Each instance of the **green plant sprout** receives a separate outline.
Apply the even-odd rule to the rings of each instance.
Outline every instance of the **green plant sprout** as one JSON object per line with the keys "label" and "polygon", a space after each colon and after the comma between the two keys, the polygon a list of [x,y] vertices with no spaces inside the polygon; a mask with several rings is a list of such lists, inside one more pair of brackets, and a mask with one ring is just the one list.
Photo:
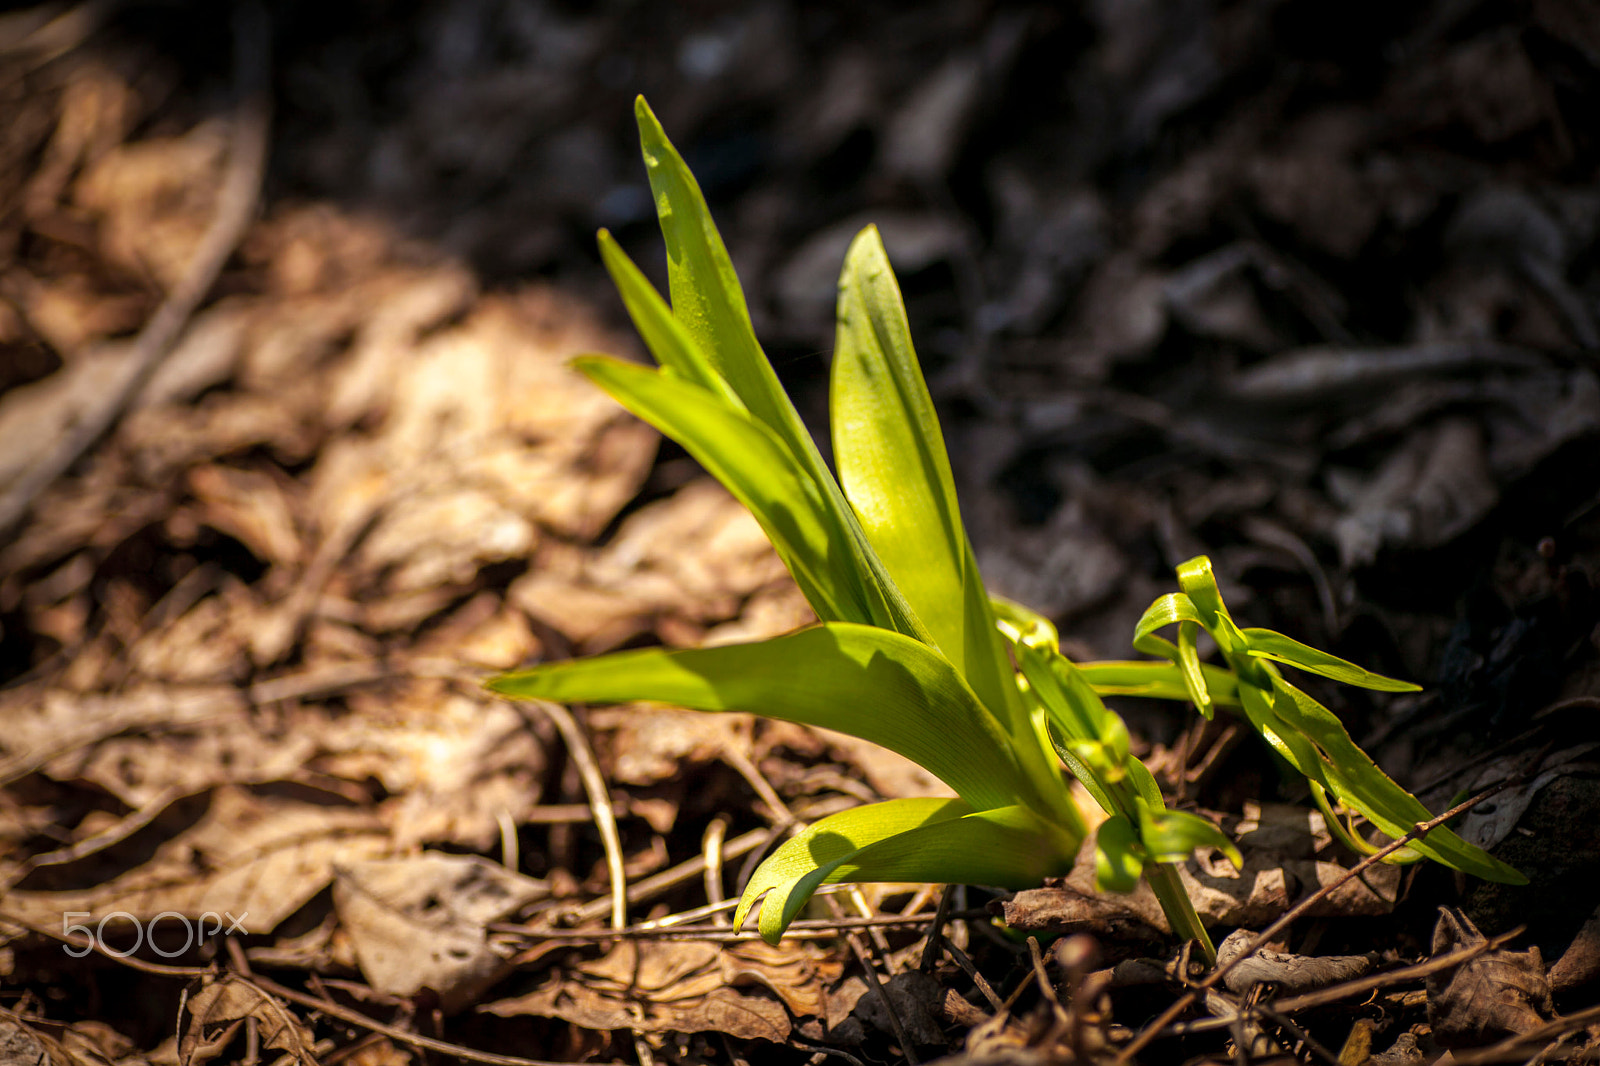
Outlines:
{"label": "green plant sprout", "polygon": [[[1330,794],[1394,837],[1430,816],[1422,804],[1381,773],[1330,712],[1284,681],[1274,661],[1377,689],[1412,689],[1266,630],[1238,630],[1228,618],[1204,557],[1179,568],[1181,592],[1160,598],[1140,623],[1134,647],[1171,661],[1075,664],[1060,654],[1054,627],[1037,613],[987,595],[960,513],[942,433],[914,351],[901,295],[876,228],[863,229],[849,248],[840,281],[829,411],[838,479],[830,472],[754,335],[743,292],[696,181],[641,97],[636,105],[642,148],[668,253],[670,307],[604,230],[599,234],[600,253],[659,369],[596,354],[573,364],[640,418],[678,442],[755,515],[820,622],[766,641],[701,649],[629,651],[504,673],[486,684],[502,696],[570,702],[657,701],[704,711],[740,711],[847,732],[900,753],[932,772],[959,798],[896,798],[825,816],[782,844],[757,867],[735,910],[736,927],[759,905],[759,933],[775,943],[819,886],[846,881],[967,883],[1021,889],[1069,871],[1089,831],[1060,768],[1063,762],[1107,814],[1094,839],[1097,885],[1131,891],[1141,876],[1150,883],[1175,933],[1215,951],[1172,866],[1198,847],[1218,847],[1238,866],[1239,852],[1214,824],[1166,807],[1151,773],[1130,754],[1126,726],[1100,699],[1109,693],[1189,700],[1208,717],[1216,704],[1240,708],[1266,740],[1306,777],[1324,810]],[[1518,873],[1441,828],[1414,846],[1417,853],[1493,880],[1519,881]],[[1195,639],[1200,627],[1213,635],[1227,667],[1199,663]],[[1176,645],[1154,632],[1177,623]]]}

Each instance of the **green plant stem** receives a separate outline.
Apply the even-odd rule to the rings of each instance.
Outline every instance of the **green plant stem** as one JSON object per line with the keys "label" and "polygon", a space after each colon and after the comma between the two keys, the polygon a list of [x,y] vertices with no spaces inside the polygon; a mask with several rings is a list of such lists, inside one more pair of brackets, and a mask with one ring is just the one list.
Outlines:
{"label": "green plant stem", "polygon": [[1193,939],[1199,942],[1208,964],[1215,964],[1217,951],[1183,887],[1175,866],[1169,863],[1151,863],[1146,866],[1144,873],[1166,916],[1174,934],[1184,940]]}

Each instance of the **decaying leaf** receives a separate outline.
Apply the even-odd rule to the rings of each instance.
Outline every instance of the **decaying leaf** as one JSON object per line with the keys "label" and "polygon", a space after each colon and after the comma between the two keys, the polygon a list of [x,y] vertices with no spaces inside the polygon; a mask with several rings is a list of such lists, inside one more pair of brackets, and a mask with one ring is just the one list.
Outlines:
{"label": "decaying leaf", "polygon": [[[1428,1014],[1436,1041],[1444,1047],[1473,1047],[1538,1028],[1554,1014],[1550,986],[1539,950],[1535,945],[1522,953],[1497,948],[1427,978]],[[1433,935],[1432,952],[1437,955],[1486,942],[1486,938],[1464,913],[1454,908],[1441,907],[1439,920]]]}
{"label": "decaying leaf", "polygon": [[509,951],[499,951],[485,929],[487,923],[506,919],[522,907],[549,894],[546,883],[515,874],[480,857],[425,853],[416,857],[338,863],[335,867],[334,902],[343,928],[350,937],[363,974],[374,990],[407,997],[428,989],[438,994],[445,1011],[461,1010],[508,971]]}
{"label": "decaying leaf", "polygon": [[[1258,928],[1275,919],[1304,896],[1343,877],[1347,869],[1331,862],[1292,857],[1300,848],[1296,842],[1286,850],[1264,849],[1247,837],[1238,841],[1246,861],[1238,870],[1221,855],[1203,848],[1177,868],[1180,880],[1205,924]],[[1072,875],[1039,889],[1021,891],[1001,905],[1005,923],[1025,932],[1149,930],[1167,934],[1170,928],[1154,894],[1144,882],[1127,895],[1096,892],[1092,851],[1081,855]],[[1393,908],[1400,882],[1399,867],[1379,865],[1320,899],[1308,913],[1328,917],[1387,914]]]}
{"label": "decaying leaf", "polygon": [[533,992],[484,1005],[483,1011],[504,1017],[528,1014],[559,1018],[590,1028],[677,1032],[719,1031],[741,1039],[786,1040],[791,1030],[791,1015],[828,1017],[827,988],[841,974],[841,963],[813,950],[786,945],[778,949],[759,942],[718,945],[699,942],[630,941],[620,944],[599,959],[556,974]]}
{"label": "decaying leaf", "polygon": [[187,999],[186,1024],[181,1027],[177,1050],[178,1066],[199,1066],[220,1054],[246,1021],[252,1019],[257,1023],[256,1034],[262,1046],[283,1052],[299,1066],[316,1066],[313,1036],[300,1020],[283,1005],[244,979],[228,974],[220,979],[210,980]]}
{"label": "decaying leaf", "polygon": [[[392,844],[372,811],[337,803],[318,803],[227,785],[201,797],[200,814],[183,831],[159,844],[148,861],[92,887],[47,891],[19,888],[6,893],[6,911],[37,926],[58,929],[64,912],[87,913],[91,922],[120,911],[143,923],[168,910],[195,920],[206,912],[231,915],[243,932],[267,933],[323,889],[332,879],[334,862],[385,854]],[[71,878],[71,866],[54,868],[53,877]]]}

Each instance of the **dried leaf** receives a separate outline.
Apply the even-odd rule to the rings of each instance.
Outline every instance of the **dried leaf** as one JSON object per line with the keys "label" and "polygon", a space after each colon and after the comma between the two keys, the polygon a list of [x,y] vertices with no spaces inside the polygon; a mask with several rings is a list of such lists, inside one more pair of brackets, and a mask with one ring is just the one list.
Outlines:
{"label": "dried leaf", "polygon": [[313,1034],[282,1005],[245,979],[231,974],[215,980],[207,979],[207,984],[187,999],[188,1023],[180,1034],[177,1051],[179,1066],[191,1066],[208,1061],[224,1049],[243,1022],[253,1018],[257,1023],[257,1037],[263,1046],[280,1050],[301,1066],[316,1066]]}
{"label": "dried leaf", "polygon": [[[1497,948],[1427,978],[1428,1014],[1436,1042],[1447,1048],[1480,1046],[1511,1035],[1529,1032],[1554,1016],[1550,985],[1539,950],[1536,945],[1520,953]],[[1432,950],[1435,956],[1486,942],[1486,938],[1460,910],[1443,907],[1433,935]]]}
{"label": "dried leaf", "polygon": [[548,884],[510,872],[482,858],[426,852],[416,857],[338,863],[335,867],[334,901],[343,929],[351,939],[363,974],[374,990],[392,995],[413,996],[427,988],[438,994],[443,1008],[452,1013],[465,1007],[509,971],[509,950],[498,950],[486,931],[486,924],[508,918],[524,906],[549,894]]}

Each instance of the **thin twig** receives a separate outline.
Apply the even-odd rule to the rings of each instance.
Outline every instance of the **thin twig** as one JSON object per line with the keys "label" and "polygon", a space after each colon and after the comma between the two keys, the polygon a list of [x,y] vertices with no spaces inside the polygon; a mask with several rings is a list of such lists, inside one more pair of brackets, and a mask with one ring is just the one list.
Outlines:
{"label": "thin twig", "polygon": [[896,1009],[888,994],[887,988],[881,980],[857,934],[851,932],[847,937],[847,942],[856,958],[865,971],[884,1008],[895,1037],[899,1043],[902,1055],[913,1066],[917,1066],[919,1061]]}
{"label": "thin twig", "polygon": [[460,1045],[420,1035],[386,1024],[332,1001],[292,990],[265,977],[257,976],[250,979],[251,983],[263,991],[297,1004],[317,1010],[337,1019],[353,1024],[409,1045],[495,1066],[562,1066],[549,1060],[537,1060],[479,1051]]}
{"label": "thin twig", "polygon": [[943,928],[949,917],[955,886],[946,884],[942,889],[932,925],[928,932],[920,961],[919,968],[925,972],[931,972],[937,962],[943,937]]}
{"label": "thin twig", "polygon": [[40,494],[68,471],[115,423],[148,382],[169,353],[246,232],[256,212],[268,148],[270,120],[270,20],[261,3],[246,3],[235,6],[233,63],[240,100],[233,122],[227,167],[219,191],[213,217],[183,273],[135,339],[126,357],[130,368],[124,380],[68,428],[47,456],[19,476],[0,497],[0,532],[11,529],[24,518]]}
{"label": "thin twig", "polygon": [[611,922],[613,930],[625,928],[628,896],[621,846],[614,813],[604,779],[586,736],[571,713],[564,705],[534,700],[531,704],[550,718],[560,732],[577,769],[594,813],[594,819],[602,840],[611,881]]}
{"label": "thin twig", "polygon": [[[1273,1001],[1273,1008],[1285,1014],[1328,1005],[1383,987],[1406,983],[1461,964],[1515,940],[1525,932],[1526,926],[1519,926],[1504,934],[1409,966],[1370,975],[1300,995]],[[1173,1024],[1157,1035],[1161,1038],[1172,1038],[1225,1028],[1225,1019],[1209,1018]]]}
{"label": "thin twig", "polygon": [[1186,992],[1141,1031],[1117,1056],[1118,1066],[1128,1063],[1180,1014],[1195,1002],[1206,991],[1216,986],[1237,966],[1274,938],[1318,902],[1361,875],[1383,859],[1523,779],[1527,774],[1520,773],[1427,821],[1419,823],[1408,833],[1361,860],[1341,877],[1320,887],[1254,937],[1243,952],[1213,972]]}
{"label": "thin twig", "polygon": [[[587,942],[626,938],[645,939],[705,936],[717,939],[752,939],[760,934],[753,931],[734,931],[722,926],[703,924],[669,924],[669,920],[680,916],[670,916],[616,930],[578,929],[550,929],[533,926],[503,923],[491,923],[488,931],[524,936],[535,939]],[[847,931],[880,927],[887,928],[918,925],[939,920],[937,914],[890,915],[866,918],[802,919],[791,922],[785,935],[807,933],[835,936]],[[986,909],[972,909],[945,914],[945,920],[966,920],[992,917]],[[685,914],[695,916],[732,909],[737,901],[729,900],[714,907],[701,907]],[[837,886],[822,886],[817,894],[821,895]]]}
{"label": "thin twig", "polygon": [[968,955],[957,946],[947,940],[944,945],[944,949],[957,964],[973,981],[975,986],[988,1001],[997,1014],[1006,1012],[1007,1005],[998,995],[992,986],[975,965]]}
{"label": "thin twig", "polygon": [[[702,852],[706,865],[704,879],[708,904],[721,906],[725,901],[723,882],[723,847],[729,822],[726,816],[718,815],[708,825],[703,837]],[[718,920],[715,924],[725,924],[727,919],[721,910],[714,912]]]}
{"label": "thin twig", "polygon": [[[654,898],[661,893],[702,874],[705,867],[705,858],[702,854],[661,872],[643,879],[627,888],[627,901],[629,905],[636,905]],[[780,831],[772,828],[750,830],[726,843],[723,850],[724,859],[735,858],[766,844]],[[612,907],[609,900],[596,900],[578,907],[571,913],[578,922],[591,921],[605,916]]]}

